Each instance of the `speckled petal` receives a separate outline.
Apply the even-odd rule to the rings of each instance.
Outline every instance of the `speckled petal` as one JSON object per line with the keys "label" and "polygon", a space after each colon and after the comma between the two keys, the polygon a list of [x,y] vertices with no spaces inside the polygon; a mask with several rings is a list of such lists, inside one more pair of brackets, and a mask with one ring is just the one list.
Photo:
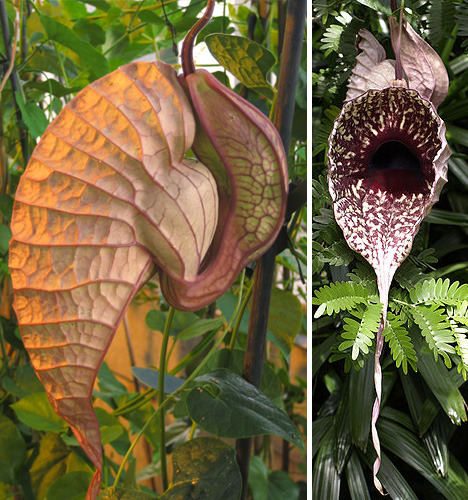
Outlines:
{"label": "speckled petal", "polygon": [[[391,87],[380,91],[373,90],[345,104],[335,123],[329,142],[329,186],[334,205],[335,216],[350,247],[365,257],[375,270],[378,278],[381,300],[385,304],[393,274],[409,253],[420,224],[438,198],[443,185],[447,179],[447,161],[450,153],[445,137],[445,126],[430,102],[422,98],[417,91],[395,87]],[[385,169],[376,169],[371,166],[377,150],[385,144],[391,145],[404,144],[420,163],[420,172],[410,172],[395,164]]]}

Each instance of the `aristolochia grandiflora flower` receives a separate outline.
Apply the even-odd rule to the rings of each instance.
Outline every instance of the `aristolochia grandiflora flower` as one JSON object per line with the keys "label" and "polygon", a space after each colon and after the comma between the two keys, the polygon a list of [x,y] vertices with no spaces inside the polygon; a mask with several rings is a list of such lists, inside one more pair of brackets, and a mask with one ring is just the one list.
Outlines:
{"label": "aristolochia grandiflora flower", "polygon": [[382,494],[382,487],[376,476],[380,466],[380,446],[375,425],[378,417],[381,397],[381,369],[379,361],[383,343],[382,331],[385,327],[389,288],[395,272],[409,254],[420,224],[438,198],[442,188],[447,180],[447,163],[450,153],[445,137],[445,126],[435,109],[444,99],[448,89],[448,77],[444,65],[435,51],[417,35],[405,19],[400,17],[399,24],[393,17],[389,18],[391,39],[396,61],[386,59],[385,50],[368,30],[360,30],[357,45],[360,51],[348,85],[346,101],[335,123],[329,139],[329,187],[333,202],[335,216],[349,246],[364,257],[375,270],[383,312],[376,342],[374,382],[376,393],[372,422],[372,438],[378,455],[374,465],[374,483]]}

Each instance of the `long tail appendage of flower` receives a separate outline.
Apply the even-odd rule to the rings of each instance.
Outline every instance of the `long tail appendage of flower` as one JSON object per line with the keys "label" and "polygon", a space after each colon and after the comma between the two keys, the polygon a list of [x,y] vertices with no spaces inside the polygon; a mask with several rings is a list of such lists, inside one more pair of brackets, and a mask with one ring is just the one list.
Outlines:
{"label": "long tail appendage of flower", "polygon": [[377,457],[373,465],[373,473],[374,485],[381,494],[384,495],[383,487],[377,476],[381,463],[381,455],[380,442],[376,426],[380,411],[381,398],[382,392],[382,371],[380,361],[380,357],[383,347],[383,332],[386,322],[388,298],[386,303],[384,305],[381,321],[376,336],[376,343],[374,367],[374,385],[376,393],[372,414],[371,429],[373,445],[377,455]]}

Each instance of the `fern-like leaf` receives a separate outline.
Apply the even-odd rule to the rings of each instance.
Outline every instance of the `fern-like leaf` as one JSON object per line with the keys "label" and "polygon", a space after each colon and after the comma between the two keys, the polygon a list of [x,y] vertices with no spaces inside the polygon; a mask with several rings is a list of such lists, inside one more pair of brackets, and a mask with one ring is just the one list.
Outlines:
{"label": "fern-like leaf", "polygon": [[458,372],[461,373],[465,381],[467,379],[468,369],[468,340],[467,336],[468,330],[465,326],[460,326],[454,319],[450,319],[449,322],[452,332],[456,342],[455,348],[456,352],[459,357],[457,368]]}
{"label": "fern-like leaf", "polygon": [[463,325],[468,326],[468,300],[463,300],[457,304],[455,308],[448,308],[447,312],[449,317],[458,323]]}
{"label": "fern-like leaf", "polygon": [[312,300],[312,304],[320,306],[313,317],[317,318],[324,314],[331,315],[345,310],[350,311],[354,309],[357,304],[363,304],[378,300],[376,296],[370,294],[366,288],[359,284],[351,282],[338,282],[326,285],[315,291],[315,296]]}
{"label": "fern-like leaf", "polygon": [[377,331],[380,323],[383,305],[380,303],[369,304],[369,306],[362,315],[359,322],[351,318],[344,318],[344,330],[341,335],[344,340],[339,346],[340,352],[352,347],[351,356],[352,360],[356,360],[360,353],[367,354]]}
{"label": "fern-like leaf", "polygon": [[322,39],[321,40],[322,44],[321,49],[325,52],[325,56],[327,56],[332,52],[338,52],[340,41],[341,36],[344,29],[343,25],[333,24],[327,28]]}
{"label": "fern-like leaf", "polygon": [[385,339],[389,344],[392,356],[398,369],[401,365],[403,371],[406,375],[408,371],[408,363],[414,371],[417,371],[417,356],[413,344],[407,331],[403,326],[404,323],[399,318],[389,311],[387,315],[387,323],[383,333]]}
{"label": "fern-like leaf", "polygon": [[410,298],[414,305],[429,303],[433,303],[449,305],[456,305],[468,296],[468,284],[460,285],[458,281],[451,283],[449,279],[445,279],[439,278],[438,280],[432,279],[427,280],[417,283],[415,287],[410,292]]}
{"label": "fern-like leaf", "polygon": [[428,345],[433,352],[436,359],[438,354],[442,356],[447,367],[451,369],[451,360],[447,353],[455,354],[456,350],[452,345],[455,341],[453,334],[447,321],[447,317],[444,311],[436,305],[427,306],[421,305],[409,307],[410,313],[414,321],[419,327]]}

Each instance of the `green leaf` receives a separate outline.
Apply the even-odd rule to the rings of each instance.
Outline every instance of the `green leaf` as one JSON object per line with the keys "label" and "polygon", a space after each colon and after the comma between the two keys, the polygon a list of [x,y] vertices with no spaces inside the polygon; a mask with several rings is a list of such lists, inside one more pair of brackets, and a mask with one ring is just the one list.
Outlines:
{"label": "green leaf", "polygon": [[45,499],[47,492],[53,483],[68,472],[79,471],[92,472],[90,467],[78,453],[69,450],[58,434],[52,433],[47,433],[39,440],[39,451],[33,454],[34,460],[30,468],[30,472],[32,487],[35,497]]}
{"label": "green leaf", "polygon": [[32,366],[26,365],[20,365],[15,371],[14,380],[5,376],[2,380],[4,389],[17,398],[22,398],[29,395],[40,392],[46,392],[44,387],[37,377]]}
{"label": "green leaf", "polygon": [[418,283],[410,290],[410,298],[414,305],[423,304],[431,305],[433,302],[452,305],[457,305],[459,301],[464,300],[468,297],[468,284],[463,284],[461,287],[458,281],[451,283],[449,279],[444,280],[440,277],[437,281],[432,278]]}
{"label": "green leaf", "polygon": [[229,34],[233,32],[234,28],[228,26],[230,23],[230,18],[226,16],[220,16],[216,17],[213,17],[210,21],[202,30],[197,37],[196,44],[203,42],[208,35],[216,33],[221,34],[219,33]]}
{"label": "green leaf", "polygon": [[[133,367],[132,372],[136,378],[148,386],[154,389],[158,390],[159,373],[156,369]],[[164,392],[167,394],[171,394],[175,391],[182,386],[185,380],[172,376],[168,374],[165,374],[164,379]]]}
{"label": "green leaf", "polygon": [[435,359],[439,353],[443,358],[448,368],[451,368],[451,360],[447,353],[456,353],[455,348],[449,344],[454,343],[454,338],[450,329],[450,325],[447,322],[447,317],[444,311],[435,304],[431,306],[416,305],[408,309],[415,322],[419,327],[429,347],[433,351]]}
{"label": "green leaf", "polygon": [[335,414],[333,427],[335,439],[334,456],[334,461],[337,472],[341,475],[349,458],[351,451],[352,443],[349,426],[349,384],[346,382],[341,393],[338,407]]}
{"label": "green leaf", "polygon": [[220,440],[214,438],[205,437],[190,440],[181,445],[174,451],[172,459],[174,471],[172,482],[176,484],[189,482],[191,487],[189,496],[180,497],[171,493],[172,488],[163,495],[164,500],[175,500],[179,498],[198,498],[232,500],[237,500],[240,496],[242,485],[240,472],[237,465],[235,449]]}
{"label": "green leaf", "polygon": [[[234,349],[231,351],[228,347],[217,351],[211,356],[200,371],[198,375],[203,375],[220,368],[225,368],[231,371],[238,376],[242,376],[245,355],[245,351],[238,349]],[[278,377],[271,367],[265,362],[263,365],[261,379],[259,388],[262,393],[273,401],[279,408],[284,409],[284,398],[283,387]]]}
{"label": "green leaf", "polygon": [[429,215],[425,219],[425,221],[432,223],[444,225],[453,225],[457,226],[468,227],[468,215],[463,213],[439,209],[432,209]]}
{"label": "green leaf", "polygon": [[46,495],[45,500],[83,500],[85,497],[93,475],[91,471],[72,471],[58,478],[49,488]]}
{"label": "green leaf", "polygon": [[334,463],[333,450],[335,442],[331,428],[324,438],[315,460],[312,479],[312,498],[315,500],[339,500],[340,496],[341,477],[337,472]]}
{"label": "green leaf", "polygon": [[287,472],[280,470],[275,470],[270,473],[268,477],[268,500],[299,500],[299,488]]}
{"label": "green leaf", "polygon": [[123,429],[121,425],[113,425],[111,426],[104,426],[100,428],[101,440],[101,444],[103,445],[111,443],[121,437],[123,433]]}
{"label": "green leaf", "polygon": [[348,486],[350,493],[351,500],[370,500],[370,497],[364,473],[356,452],[354,452],[350,456],[346,466],[346,475]]}
{"label": "green leaf", "polygon": [[224,323],[224,318],[216,318],[214,319],[199,319],[193,322],[177,334],[177,338],[181,340],[187,340],[201,336],[208,332],[216,331],[223,327]]}
{"label": "green leaf", "polygon": [[88,14],[86,7],[83,3],[75,1],[77,0],[62,0],[62,4],[65,11],[68,15],[69,18],[74,19],[86,17]]}
{"label": "green leaf", "polygon": [[268,474],[269,470],[264,461],[258,456],[252,456],[250,462],[248,480],[249,487],[252,493],[253,500],[268,500]]}
{"label": "green leaf", "polygon": [[441,363],[435,361],[433,356],[431,356],[419,335],[415,334],[412,337],[419,359],[418,364],[418,369],[434,395],[437,399],[446,413],[454,424],[460,425],[462,421],[466,421],[467,419],[464,400],[458,388],[463,381],[460,375],[454,370],[449,370]]}
{"label": "green leaf", "polygon": [[328,316],[344,310],[354,310],[357,304],[366,303],[369,301],[375,301],[376,296],[372,295],[361,285],[357,283],[349,281],[343,281],[324,286],[315,291],[315,297],[312,298],[312,304],[320,306],[313,316],[316,318],[320,317],[325,311]]}
{"label": "green leaf", "polygon": [[328,416],[320,418],[312,422],[312,459],[319,449],[321,445],[323,440],[332,427],[333,425],[333,418],[330,414]]}
{"label": "green leaf", "polygon": [[0,482],[11,484],[18,484],[17,474],[21,466],[25,463],[27,456],[26,444],[20,432],[13,422],[4,415],[0,415]]}
{"label": "green leaf", "polygon": [[392,356],[398,369],[401,366],[405,376],[408,372],[408,363],[416,372],[417,368],[417,357],[409,334],[403,326],[403,322],[390,311],[387,314],[387,322],[383,334],[384,338],[389,344]]}
{"label": "green leaf", "polygon": [[9,247],[9,243],[12,236],[11,230],[9,226],[4,225],[0,225],[0,255],[6,255],[8,251]]}
{"label": "green leaf", "polygon": [[429,37],[432,47],[440,53],[441,53],[447,40],[452,37],[452,33],[456,23],[455,16],[456,11],[454,2],[450,1],[435,1],[429,3],[429,8],[427,14],[427,18]]}
{"label": "green leaf", "polygon": [[208,432],[220,437],[233,438],[241,438],[269,434],[277,435],[304,450],[304,446],[299,431],[286,414],[282,411],[268,398],[256,388],[242,378],[225,369],[220,369],[210,373],[196,378],[197,387],[191,390],[186,399],[187,408],[192,419],[201,427]]}
{"label": "green leaf", "polygon": [[[123,426],[121,421],[116,417],[99,407],[95,409],[100,428],[101,440],[104,445],[104,441],[110,443],[111,445],[119,455],[124,456],[131,444],[129,438],[127,429]],[[65,435],[61,438],[65,440]]]}
{"label": "green leaf", "polygon": [[276,61],[274,55],[261,45],[251,40],[240,36],[221,34],[212,34],[205,37],[205,42],[213,56],[218,60],[221,65],[229,71],[247,87],[255,90],[269,98],[274,98],[274,91],[266,79],[267,74]]}
{"label": "green leaf", "polygon": [[452,455],[450,458],[450,464],[447,477],[443,478],[436,473],[432,464],[426,451],[419,441],[415,434],[395,423],[383,418],[378,421],[377,426],[382,445],[411,466],[431,483],[446,499],[457,500],[468,497],[468,478],[465,472],[456,461]]}
{"label": "green leaf", "polygon": [[[216,301],[217,305],[223,314],[224,317],[228,322],[235,310],[237,305],[238,299],[235,295],[229,292],[227,292],[220,297]],[[249,319],[247,314],[243,314],[240,325],[239,329],[243,332],[247,333],[249,324]]]}
{"label": "green leaf", "polygon": [[60,43],[78,55],[84,63],[90,67],[98,77],[103,76],[109,72],[108,60],[90,44],[84,41],[74,32],[69,28],[63,24],[42,13],[40,20],[46,31],[49,38]]}
{"label": "green leaf", "polygon": [[369,347],[372,346],[372,341],[378,329],[381,318],[383,306],[380,302],[377,304],[370,304],[363,314],[360,322],[350,318],[344,318],[344,331],[341,335],[344,340],[337,348],[341,351],[352,347],[351,357],[355,361],[361,352],[364,354],[369,354]]}
{"label": "green leaf", "polygon": [[314,346],[312,350],[312,373],[311,377],[313,378],[323,364],[328,358],[332,352],[332,349],[336,342],[338,336],[338,332],[334,332],[327,337],[322,343],[317,346]]}
{"label": "green leaf", "polygon": [[158,16],[153,12],[148,10],[140,10],[138,13],[138,18],[143,22],[144,22],[161,26],[166,26],[166,21],[162,18]]}
{"label": "green leaf", "polygon": [[[63,73],[62,68],[57,58],[57,54],[53,47],[45,44],[41,46],[41,50],[34,52],[29,60],[29,68],[36,70],[41,70],[47,73],[52,73],[62,78]],[[79,75],[80,71],[76,64],[68,57],[62,56],[63,67],[65,68],[66,73],[70,79],[75,78]]]}
{"label": "green leaf", "polygon": [[25,424],[36,430],[43,431],[60,432],[68,429],[68,424],[56,414],[48,400],[45,392],[41,392],[24,397],[16,403],[10,405],[14,410],[19,420]]}
{"label": "green leaf", "polygon": [[[177,335],[190,327],[192,323],[199,320],[199,317],[194,313],[189,312],[175,311],[171,325],[171,335]],[[163,333],[168,313],[160,310],[150,310],[146,316],[146,323],[149,328],[156,331]]]}
{"label": "green leaf", "polygon": [[369,357],[364,360],[364,365],[362,369],[358,370],[351,370],[349,377],[349,423],[351,436],[354,443],[361,449],[365,449],[367,445],[369,436],[372,412],[375,397],[373,380],[374,370],[374,361],[373,357]]}
{"label": "green leaf", "polygon": [[126,387],[122,383],[117,380],[115,376],[109,368],[107,363],[103,362],[97,376],[98,380],[98,384],[99,391],[93,391],[97,396],[108,404],[113,408],[117,406],[120,397],[128,392]]}
{"label": "green leaf", "polygon": [[18,105],[21,111],[22,119],[26,125],[33,139],[36,139],[42,136],[48,125],[48,121],[43,110],[33,101],[29,101],[25,103],[22,95],[20,92],[16,92],[15,94]]}
{"label": "green leaf", "polygon": [[62,84],[56,80],[52,79],[47,79],[44,81],[30,81],[25,84],[24,88],[29,90],[30,89],[34,89],[44,93],[49,93],[57,97],[64,97],[69,95],[80,91],[82,87],[76,86],[70,87],[66,87]]}
{"label": "green leaf", "polygon": [[281,348],[287,359],[292,349],[294,340],[301,327],[303,314],[302,311],[302,306],[297,296],[290,292],[274,287],[272,290],[268,323],[268,329],[273,335],[277,345]]}
{"label": "green leaf", "polygon": [[[407,482],[401,474],[398,468],[392,463],[384,452],[381,453],[381,464],[378,475],[377,475],[389,497],[393,499],[418,500],[418,498]],[[365,455],[366,461],[371,468],[372,468],[376,455],[372,447],[368,445]]]}

